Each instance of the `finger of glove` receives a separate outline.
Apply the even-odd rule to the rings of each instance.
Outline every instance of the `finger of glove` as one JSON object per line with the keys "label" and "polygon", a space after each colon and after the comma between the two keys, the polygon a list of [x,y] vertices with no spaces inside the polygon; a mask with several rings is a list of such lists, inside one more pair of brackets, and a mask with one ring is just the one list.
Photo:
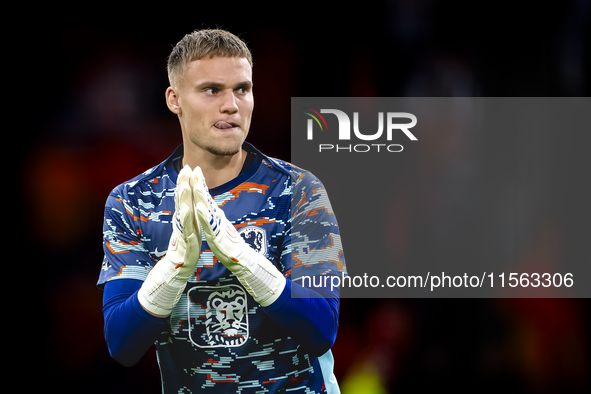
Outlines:
{"label": "finger of glove", "polygon": [[204,205],[204,209],[207,209],[208,211],[212,211],[211,214],[213,214],[213,205],[207,192],[205,192],[198,187],[195,187],[193,191],[194,203],[194,208],[197,213],[197,204],[201,203],[202,204]]}
{"label": "finger of glove", "polygon": [[177,187],[184,182],[190,183],[192,172],[191,168],[187,165],[185,165],[181,170],[178,175],[177,182]]}
{"label": "finger of glove", "polygon": [[182,204],[178,213],[178,225],[180,225],[180,229],[177,225],[176,231],[180,232],[181,239],[185,241],[190,235],[195,233],[194,217],[193,212],[190,206],[185,204]]}
{"label": "finger of glove", "polygon": [[176,183],[175,197],[175,201],[177,204],[180,202],[179,198],[181,194],[179,192],[181,188],[186,187],[182,185],[186,183],[190,185],[190,181],[191,175],[192,172],[188,166],[186,166],[179,172]]}
{"label": "finger of glove", "polygon": [[190,183],[193,188],[197,186],[201,187],[203,189],[207,190],[208,188],[202,171],[200,167],[198,165],[192,172],[190,176]]}
{"label": "finger of glove", "polygon": [[[209,193],[203,174],[199,166],[193,170],[192,177],[192,182],[194,202],[194,208],[208,243],[212,249],[217,249],[213,254],[227,254],[223,247],[219,244],[225,235],[223,226],[226,224],[227,220],[223,211],[218,206]],[[235,232],[234,226],[228,223]]]}
{"label": "finger of glove", "polygon": [[232,263],[230,255],[224,246],[224,235],[221,231],[217,231],[219,225],[215,223],[215,218],[203,203],[199,202],[196,205],[197,215],[202,226],[203,232],[208,243],[208,246],[220,262],[226,266]]}
{"label": "finger of glove", "polygon": [[204,203],[198,202],[195,207],[205,238],[209,246],[214,253],[219,259],[221,257],[219,253],[220,251],[218,247],[220,231],[219,230],[219,225],[216,221],[214,216]]}
{"label": "finger of glove", "polygon": [[191,178],[192,172],[189,166],[185,166],[179,173],[177,180],[176,188],[175,193],[175,208],[178,209],[183,204],[185,204],[192,207],[192,197]]}
{"label": "finger of glove", "polygon": [[208,206],[212,208],[215,203],[210,195],[202,173],[200,167],[196,167],[193,171],[191,175],[191,179],[190,184],[192,188],[195,202],[199,201]]}
{"label": "finger of glove", "polygon": [[199,220],[198,216],[195,213],[194,208],[191,213],[193,217],[194,233],[197,239],[198,245],[199,250],[201,250],[202,242],[202,227]]}
{"label": "finger of glove", "polygon": [[[197,204],[199,203],[203,204],[202,210],[203,209],[207,210],[209,215],[215,218],[219,218],[219,220],[223,222],[226,218],[224,211],[220,209],[214,199],[212,198],[207,189],[203,190],[202,186],[197,186],[193,188],[194,204],[195,211],[197,211]],[[215,231],[215,221],[212,225]]]}
{"label": "finger of glove", "polygon": [[189,182],[185,181],[178,184],[175,193],[175,199],[176,209],[183,205],[186,205],[192,208],[193,204],[193,196],[192,189]]}
{"label": "finger of glove", "polygon": [[217,205],[209,193],[201,168],[198,165],[192,172],[190,178],[190,182],[193,192],[193,196],[194,208],[196,215],[198,218],[197,222],[200,222],[202,231],[207,235],[212,236],[216,226],[214,219],[214,209],[217,208]]}
{"label": "finger of glove", "polygon": [[201,248],[201,241],[196,234],[191,234],[186,241],[186,246],[184,258],[184,264],[181,269],[186,272],[190,275],[193,271],[198,262],[200,256]]}
{"label": "finger of glove", "polygon": [[[242,238],[237,232],[234,226],[223,216],[219,219],[215,217],[207,207],[203,203],[199,202],[196,206],[196,210],[208,244],[218,259],[226,264],[230,256],[238,256],[241,250],[248,247]],[[222,209],[217,211],[223,215]]]}
{"label": "finger of glove", "polygon": [[196,230],[193,217],[193,194],[189,182],[189,177],[190,173],[185,172],[183,176],[186,180],[179,182],[175,191],[175,208],[178,212],[184,207],[188,208],[189,212],[181,216],[179,220],[187,236]]}
{"label": "finger of glove", "polygon": [[213,238],[214,228],[214,222],[215,224],[214,216],[204,203],[198,200],[195,205],[195,209],[197,213],[197,216],[203,232],[208,240],[208,242],[212,236]]}

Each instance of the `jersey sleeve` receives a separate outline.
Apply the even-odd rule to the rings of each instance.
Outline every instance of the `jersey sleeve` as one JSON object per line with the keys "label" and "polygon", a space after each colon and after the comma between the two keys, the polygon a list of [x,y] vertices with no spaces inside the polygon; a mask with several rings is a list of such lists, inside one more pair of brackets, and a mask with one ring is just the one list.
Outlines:
{"label": "jersey sleeve", "polygon": [[311,277],[321,275],[339,275],[346,274],[346,267],[339,228],[325,188],[320,180],[308,171],[300,170],[292,166],[292,180],[290,241],[291,271],[289,277],[295,281],[305,276]]}
{"label": "jersey sleeve", "polygon": [[152,267],[153,263],[151,258],[142,239],[141,229],[137,223],[141,216],[136,207],[124,186],[120,186],[111,192],[106,202],[104,214],[103,231],[103,243],[104,257],[97,285],[102,288],[106,282],[118,279],[135,279],[144,281]]}

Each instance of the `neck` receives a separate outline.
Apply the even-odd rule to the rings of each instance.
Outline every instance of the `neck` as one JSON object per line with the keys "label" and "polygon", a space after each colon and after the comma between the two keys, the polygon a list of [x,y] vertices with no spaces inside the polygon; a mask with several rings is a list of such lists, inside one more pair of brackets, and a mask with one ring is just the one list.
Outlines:
{"label": "neck", "polygon": [[208,188],[211,189],[224,184],[235,178],[239,175],[247,155],[247,152],[241,149],[235,155],[227,156],[217,155],[203,150],[195,151],[188,150],[186,144],[184,148],[183,166],[188,165],[192,170],[198,166],[201,167]]}

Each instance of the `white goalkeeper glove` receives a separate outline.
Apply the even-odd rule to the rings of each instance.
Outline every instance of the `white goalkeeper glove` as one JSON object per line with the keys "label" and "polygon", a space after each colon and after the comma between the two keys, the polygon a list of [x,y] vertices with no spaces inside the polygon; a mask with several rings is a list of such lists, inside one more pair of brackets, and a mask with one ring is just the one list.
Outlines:
{"label": "white goalkeeper glove", "polygon": [[272,263],[249,246],[238,233],[235,228],[226,217],[223,211],[217,205],[210,195],[200,167],[196,167],[193,171],[191,180],[196,213],[207,241],[216,258],[229,270],[234,274],[256,301],[263,306],[271,305],[279,296],[285,287],[286,279],[282,274]]}
{"label": "white goalkeeper glove", "polygon": [[202,241],[201,230],[194,211],[193,195],[190,184],[192,172],[189,166],[185,166],[179,173],[175,195],[175,212],[173,216],[173,231],[169,243],[166,255],[156,264],[149,274],[138,293],[138,298],[143,308],[153,315],[164,317],[169,315],[183,293],[187,281],[193,272],[199,259]]}

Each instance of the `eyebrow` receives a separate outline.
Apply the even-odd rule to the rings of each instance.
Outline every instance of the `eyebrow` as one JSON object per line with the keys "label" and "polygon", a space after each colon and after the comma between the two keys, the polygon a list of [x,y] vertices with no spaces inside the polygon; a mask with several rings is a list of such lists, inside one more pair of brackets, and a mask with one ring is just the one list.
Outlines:
{"label": "eyebrow", "polygon": [[[201,83],[196,86],[197,89],[201,89],[207,87],[211,87],[216,88],[221,90],[222,89],[226,87],[226,85],[222,83],[211,81],[206,81]],[[233,88],[240,88],[245,87],[250,89],[253,85],[252,81],[247,80],[235,84]]]}

